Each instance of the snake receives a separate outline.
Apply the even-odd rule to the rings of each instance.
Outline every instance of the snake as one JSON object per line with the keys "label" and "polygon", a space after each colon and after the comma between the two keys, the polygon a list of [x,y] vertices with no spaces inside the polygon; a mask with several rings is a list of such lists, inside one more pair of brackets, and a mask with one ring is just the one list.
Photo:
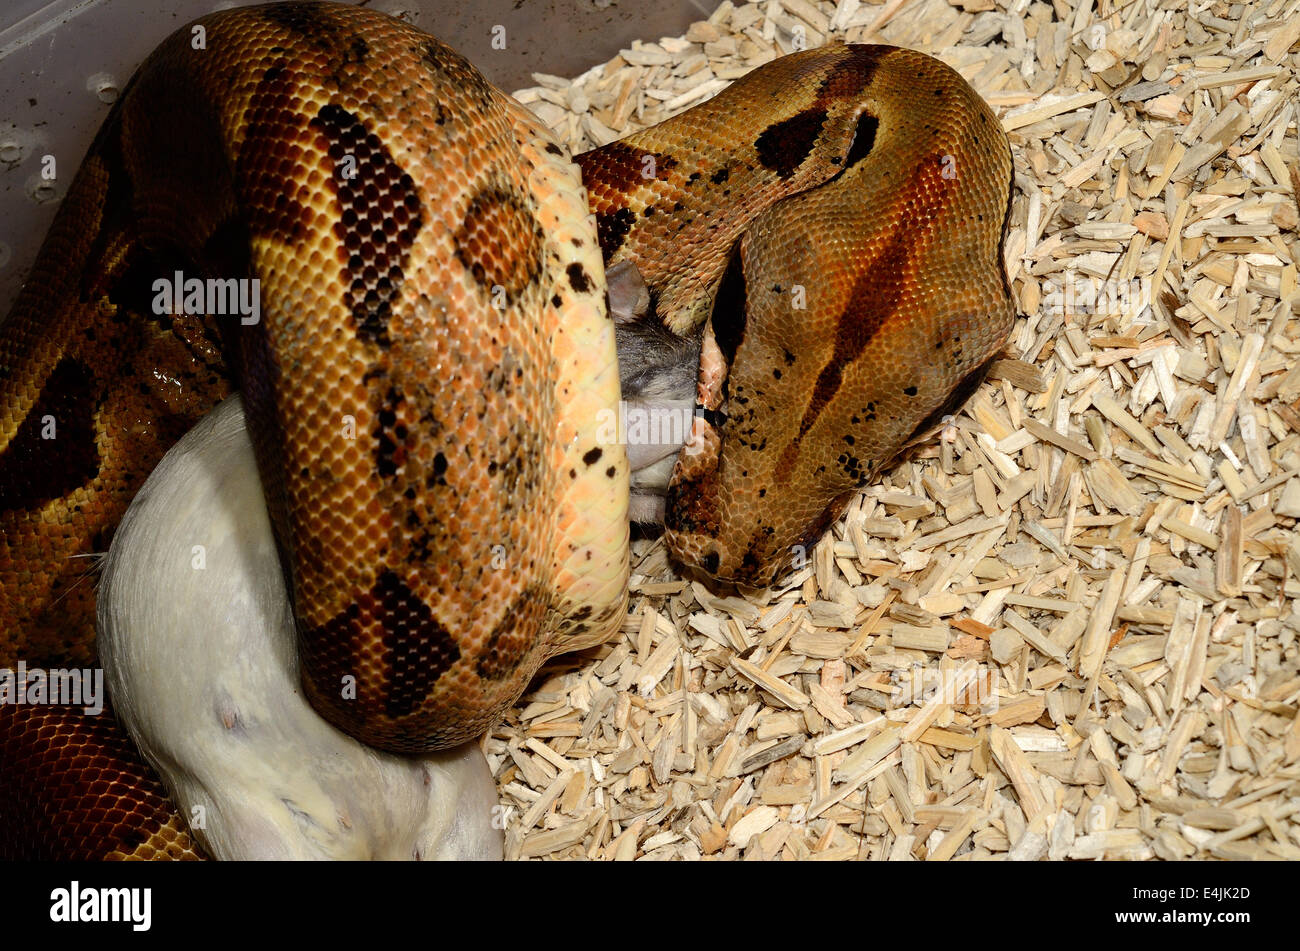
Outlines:
{"label": "snake", "polygon": [[[342,4],[287,2],[215,12],[172,34],[139,67],[105,120],[68,190],[0,337],[0,667],[94,664],[96,562],[146,479],[172,445],[231,393],[240,393],[294,619],[302,692],[323,720],[366,745],[403,756],[449,748],[481,735],[516,701],[545,659],[604,642],[622,623],[628,606],[629,520],[656,520],[678,566],[715,584],[770,585],[904,449],[965,401],[1005,343],[1015,314],[1002,258],[1013,184],[1010,145],[991,109],[952,67],[907,48],[837,43],[776,58],[680,115],[575,157],[529,112],[436,38],[380,12]],[[203,850],[110,710],[95,718],[54,705],[0,705],[0,852],[13,857],[190,858]],[[608,426],[626,406],[687,407],[683,433],[646,448]]]}

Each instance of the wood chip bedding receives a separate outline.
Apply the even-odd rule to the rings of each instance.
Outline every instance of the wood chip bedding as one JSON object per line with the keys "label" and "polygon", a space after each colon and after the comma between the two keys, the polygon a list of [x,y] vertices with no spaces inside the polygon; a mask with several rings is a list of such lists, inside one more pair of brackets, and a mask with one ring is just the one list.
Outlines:
{"label": "wood chip bedding", "polygon": [[574,80],[542,75],[517,95],[578,152],[691,107],[774,55],[827,42],[884,42],[923,50],[955,66],[998,111],[1016,154],[1015,194],[1005,258],[1020,316],[1003,361],[942,436],[861,496],[782,588],[724,594],[674,575],[661,542],[635,543],[630,614],[616,640],[550,665],[483,747],[499,783],[508,856],[519,859],[1300,859],[1300,536],[1300,360],[1297,119],[1300,114],[1300,0],[1242,3],[985,0],[766,0],[723,4],[680,37],[640,43]]}

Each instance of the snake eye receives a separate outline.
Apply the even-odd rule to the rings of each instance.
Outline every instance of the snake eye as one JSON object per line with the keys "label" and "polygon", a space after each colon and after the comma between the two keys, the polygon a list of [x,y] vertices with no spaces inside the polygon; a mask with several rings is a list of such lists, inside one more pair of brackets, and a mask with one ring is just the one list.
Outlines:
{"label": "snake eye", "polygon": [[844,170],[850,169],[869,155],[874,145],[876,131],[878,126],[877,117],[865,111],[859,116],[854,138],[844,164]]}
{"label": "snake eye", "polygon": [[726,413],[720,410],[704,408],[697,403],[695,409],[695,415],[702,416],[709,425],[716,429],[721,429],[727,418]]}
{"label": "snake eye", "polygon": [[701,561],[701,566],[711,575],[715,575],[718,569],[720,562],[720,557],[717,551],[710,551]]}
{"label": "snake eye", "polygon": [[711,319],[713,332],[727,368],[732,366],[736,351],[745,335],[747,315],[747,294],[746,283],[739,241],[733,248],[728,263],[717,289]]}

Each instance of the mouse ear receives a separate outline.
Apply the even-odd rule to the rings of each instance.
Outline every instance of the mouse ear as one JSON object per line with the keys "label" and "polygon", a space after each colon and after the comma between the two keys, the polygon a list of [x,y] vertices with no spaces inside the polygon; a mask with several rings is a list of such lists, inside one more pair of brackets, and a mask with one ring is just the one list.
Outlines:
{"label": "mouse ear", "polygon": [[633,323],[645,318],[649,311],[650,301],[649,290],[635,264],[625,260],[620,261],[606,269],[606,281],[609,312],[614,321],[619,324]]}

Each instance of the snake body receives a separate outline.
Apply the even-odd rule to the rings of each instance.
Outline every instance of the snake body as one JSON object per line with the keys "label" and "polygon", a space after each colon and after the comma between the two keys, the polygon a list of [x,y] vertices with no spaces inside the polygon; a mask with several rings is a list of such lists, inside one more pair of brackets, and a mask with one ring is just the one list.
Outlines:
{"label": "snake body", "polygon": [[[237,387],[241,391],[294,613],[304,694],[331,724],[378,749],[410,753],[448,747],[478,735],[518,696],[546,657],[603,641],[621,622],[627,601],[629,469],[624,447],[599,430],[642,354],[614,349],[638,325],[680,343],[673,373],[669,396],[701,404],[683,449],[643,490],[661,495],[668,546],[683,564],[718,579],[767,584],[916,433],[961,400],[1006,338],[1013,312],[1000,258],[1012,174],[1009,147],[991,111],[952,69],[919,53],[882,46],[833,46],[778,58],[687,113],[571,161],[536,119],[442,43],[386,15],[341,4],[285,3],[215,13],[172,35],[140,68],[101,129],[62,206],[0,339],[0,666],[89,664],[94,655],[94,583],[84,556],[104,551],[128,504],[171,444]],[[131,752],[107,716],[92,728],[60,708],[0,707],[0,811],[70,844],[70,854],[181,855],[192,847],[159,786],[138,763],[97,784],[69,760],[73,749],[105,772]],[[158,302],[157,279],[258,280],[259,320]],[[620,335],[606,313],[605,267],[644,290]],[[4,851],[32,854],[15,836],[7,819]],[[60,775],[54,794],[22,777]],[[653,367],[625,398],[655,389]]]}

